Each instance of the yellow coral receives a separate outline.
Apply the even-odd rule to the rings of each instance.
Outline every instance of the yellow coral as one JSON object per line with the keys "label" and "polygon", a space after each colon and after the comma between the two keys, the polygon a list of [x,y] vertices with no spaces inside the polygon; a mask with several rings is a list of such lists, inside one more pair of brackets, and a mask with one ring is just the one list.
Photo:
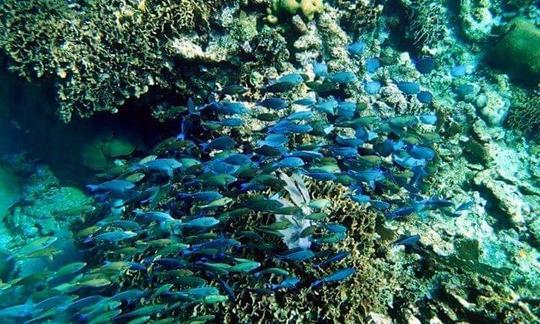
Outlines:
{"label": "yellow coral", "polygon": [[277,23],[277,16],[281,13],[286,13],[294,15],[300,12],[309,20],[312,20],[317,13],[322,13],[323,9],[323,4],[322,0],[273,0],[271,8],[269,8],[268,13],[267,20],[271,23]]}

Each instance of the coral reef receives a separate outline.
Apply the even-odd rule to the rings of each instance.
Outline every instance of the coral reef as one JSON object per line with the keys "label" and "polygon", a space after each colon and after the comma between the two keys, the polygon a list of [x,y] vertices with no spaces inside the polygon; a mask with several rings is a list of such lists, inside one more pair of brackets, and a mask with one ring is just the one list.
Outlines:
{"label": "coral reef", "polygon": [[321,0],[272,0],[271,6],[268,9],[268,13],[267,20],[271,23],[278,23],[278,16],[284,14],[294,15],[298,13],[303,15],[308,21],[314,19],[315,15],[323,12],[324,8],[323,1]]}
{"label": "coral reef", "polygon": [[515,89],[511,108],[506,122],[510,127],[524,132],[534,138],[538,138],[537,136],[540,129],[540,96],[532,91],[530,90],[523,90]]}
{"label": "coral reef", "polygon": [[87,117],[99,111],[116,111],[127,99],[140,96],[148,92],[151,87],[174,88],[175,80],[187,73],[180,60],[214,60],[212,54],[201,53],[196,44],[185,50],[189,53],[177,52],[180,37],[184,33],[203,32],[209,28],[209,21],[213,11],[219,8],[219,2],[210,5],[205,2],[183,0],[178,2],[168,1],[144,1],[140,3],[120,1],[91,1],[70,5],[66,1],[42,0],[36,2],[3,1],[0,8],[1,16],[0,30],[2,35],[0,45],[11,60],[10,69],[29,79],[46,77],[55,81],[58,87],[59,114],[63,120],[69,121],[74,114]]}

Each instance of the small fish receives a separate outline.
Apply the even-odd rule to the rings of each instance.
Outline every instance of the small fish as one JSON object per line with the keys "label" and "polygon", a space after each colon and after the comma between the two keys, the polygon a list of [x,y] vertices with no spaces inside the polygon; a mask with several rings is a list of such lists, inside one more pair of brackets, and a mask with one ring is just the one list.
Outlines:
{"label": "small fish", "polygon": [[328,98],[330,99],[320,101],[316,104],[314,106],[315,110],[331,115],[335,115],[335,110],[338,106],[338,102],[333,98]]}
{"label": "small fish", "polygon": [[160,172],[166,174],[172,178],[174,170],[181,168],[184,165],[175,159],[167,158],[164,159],[157,159],[137,164],[132,168],[135,170],[141,169],[146,170]]}
{"label": "small fish", "polygon": [[305,110],[303,111],[298,111],[291,114],[287,117],[285,118],[288,120],[294,121],[311,120],[314,116],[313,112],[309,110]]}
{"label": "small fish", "polygon": [[131,290],[127,290],[120,292],[117,293],[111,297],[111,300],[126,302],[129,304],[137,301],[141,298],[146,295],[146,292],[142,290],[138,289],[129,289]]}
{"label": "small fish", "polygon": [[419,93],[420,91],[420,86],[417,82],[409,81],[402,81],[397,83],[397,87],[404,93],[408,95],[414,95]]}
{"label": "small fish", "polygon": [[308,204],[309,207],[317,210],[321,210],[327,207],[331,204],[330,200],[326,199],[313,199],[315,200],[311,200]]}
{"label": "small fish", "polygon": [[394,242],[395,245],[402,245],[408,247],[416,247],[420,240],[420,235],[416,234],[418,235],[413,235],[404,237]]}
{"label": "small fish", "polygon": [[217,112],[218,113],[226,115],[240,115],[244,114],[248,112],[248,110],[242,102],[223,101],[225,102],[216,102],[206,106],[207,107],[211,108]]}
{"label": "small fish", "polygon": [[281,160],[275,163],[274,164],[275,167],[282,168],[295,168],[300,167],[305,165],[304,161],[300,158],[296,157],[286,157]]}
{"label": "small fish", "polygon": [[416,59],[415,62],[415,66],[418,71],[423,74],[427,74],[431,73],[434,69],[436,65],[435,61],[433,57],[426,56]]}
{"label": "small fish", "polygon": [[349,53],[355,56],[359,56],[363,54],[365,51],[367,47],[367,45],[365,42],[361,41],[357,41],[357,42],[352,43],[347,46],[347,49]]}
{"label": "small fish", "polygon": [[249,90],[245,87],[241,85],[226,85],[221,91],[221,93],[224,94],[233,95],[242,94],[248,91]]}
{"label": "small fish", "polygon": [[309,132],[313,130],[313,127],[308,124],[298,124],[291,122],[293,121],[286,120],[282,120],[276,124],[269,129],[271,133],[282,134],[304,134]]}
{"label": "small fish", "polygon": [[134,212],[136,218],[140,218],[150,222],[156,222],[160,223],[165,222],[175,222],[178,221],[174,218],[168,213],[163,212],[159,211],[149,211],[145,212],[138,209],[137,208]]}
{"label": "small fish", "polygon": [[290,275],[289,271],[286,270],[281,268],[268,268],[263,270],[262,270],[255,273],[254,275],[255,277],[259,277],[262,275],[267,274],[271,274],[281,276],[288,276]]}
{"label": "small fish", "polygon": [[350,252],[343,251],[345,252],[340,252],[330,257],[324,261],[313,265],[316,268],[320,268],[331,264],[339,261],[349,256],[350,254]]}
{"label": "small fish", "polygon": [[194,228],[207,228],[212,227],[220,223],[216,218],[212,217],[200,217],[189,221],[181,223],[182,228],[183,227]]}
{"label": "small fish", "polygon": [[273,199],[257,198],[252,198],[254,199],[250,199],[246,202],[246,206],[251,209],[255,211],[264,212],[271,212],[283,207],[283,204],[277,200]]}
{"label": "small fish", "polygon": [[261,263],[254,261],[243,259],[235,258],[235,260],[240,263],[238,263],[232,266],[229,270],[231,272],[238,272],[245,273],[250,272],[260,267]]}
{"label": "small fish", "polygon": [[423,114],[425,115],[420,115],[419,118],[420,122],[425,124],[432,125],[436,124],[438,119],[436,115],[428,114]]}
{"label": "small fish", "polygon": [[368,73],[373,73],[377,71],[380,68],[381,64],[379,59],[374,57],[373,58],[369,58],[366,62],[365,66]]}
{"label": "small fish", "polygon": [[466,65],[459,65],[452,67],[450,71],[451,76],[455,77],[459,77],[463,76],[467,73],[467,69]]}
{"label": "small fish", "polygon": [[314,257],[316,255],[310,250],[300,250],[298,251],[293,252],[283,255],[278,255],[277,258],[280,259],[288,261],[306,261]]}
{"label": "small fish", "polygon": [[280,118],[279,117],[276,113],[262,113],[258,115],[257,114],[256,118],[262,121],[269,122],[274,121]]}
{"label": "small fish", "polygon": [[235,140],[228,136],[222,136],[215,139],[208,143],[205,143],[201,144],[202,149],[206,151],[213,150],[229,150],[234,148],[237,144]]}
{"label": "small fish", "polygon": [[382,86],[380,82],[378,81],[367,81],[365,82],[364,83],[364,90],[367,94],[372,95],[378,94]]}
{"label": "small fish", "polygon": [[434,159],[435,157],[435,152],[433,149],[426,147],[415,145],[410,145],[407,150],[407,151],[413,158],[420,159],[428,160],[429,161]]}
{"label": "small fish", "polygon": [[337,271],[327,276],[323,277],[323,278],[312,283],[311,288],[314,288],[325,283],[337,282],[342,281],[346,279],[355,273],[357,271],[353,268],[346,268]]}
{"label": "small fish", "polygon": [[92,193],[100,192],[105,193],[110,193],[116,196],[123,196],[130,191],[135,188],[135,184],[131,182],[123,180],[110,180],[112,181],[107,181],[100,184],[94,185],[96,184],[91,184],[86,186],[88,190]]}
{"label": "small fish", "polygon": [[417,100],[424,104],[431,104],[433,100],[433,96],[431,92],[427,91],[421,91],[417,93]]}
{"label": "small fish", "polygon": [[215,200],[222,198],[224,198],[222,194],[216,191],[201,191],[203,192],[187,193],[180,193],[178,194],[178,198],[183,199],[187,199],[191,201],[201,202],[205,202],[208,203]]}
{"label": "small fish", "polygon": [[342,101],[344,102],[340,102],[337,108],[337,115],[348,120],[352,119],[354,116],[357,108],[356,103],[347,101]]}
{"label": "small fish", "polygon": [[56,242],[58,238],[54,236],[45,236],[33,240],[28,243],[24,246],[18,250],[17,249],[16,255],[22,256],[30,254],[40,250],[45,249],[49,247],[55,242]]}
{"label": "small fish", "polygon": [[211,295],[203,298],[203,302],[206,304],[210,305],[227,301],[229,297],[224,295]]}
{"label": "small fish", "polygon": [[268,134],[265,138],[264,140],[260,141],[257,143],[260,147],[266,145],[272,147],[279,147],[285,145],[289,140],[288,136],[287,136],[283,134]]}
{"label": "small fish", "polygon": [[416,212],[416,208],[412,206],[406,206],[391,211],[386,214],[387,218],[395,220],[404,218],[405,217],[415,212]]}
{"label": "small fish", "polygon": [[452,215],[457,216],[461,215],[462,212],[469,209],[473,206],[474,206],[475,201],[474,200],[470,200],[464,203],[463,203],[456,208],[452,213]]}
{"label": "small fish", "polygon": [[91,241],[99,242],[103,242],[114,243],[130,239],[138,235],[137,233],[130,231],[111,231],[113,232],[108,232],[97,235],[86,240],[84,241],[87,242],[93,242]]}
{"label": "small fish", "polygon": [[294,104],[304,106],[310,106],[316,103],[316,100],[308,97],[307,98],[299,99],[293,102]]}
{"label": "small fish", "polygon": [[358,79],[357,78],[353,72],[347,71],[342,71],[340,72],[336,72],[329,75],[328,78],[329,80],[338,84],[344,85],[349,84],[354,82]]}
{"label": "small fish", "polygon": [[280,283],[276,284],[269,284],[268,287],[269,288],[274,291],[282,289],[290,289],[294,288],[300,283],[300,279],[299,279],[295,277],[285,277]]}
{"label": "small fish", "polygon": [[304,81],[303,77],[300,74],[294,73],[283,76],[269,85],[263,89],[267,92],[283,92],[291,90]]}
{"label": "small fish", "polygon": [[326,76],[328,73],[328,67],[326,63],[322,62],[317,62],[313,63],[313,71],[316,77],[318,78]]}
{"label": "small fish", "polygon": [[287,108],[289,105],[288,101],[284,99],[275,97],[269,97],[259,102],[258,104],[266,108],[277,110],[281,110]]}

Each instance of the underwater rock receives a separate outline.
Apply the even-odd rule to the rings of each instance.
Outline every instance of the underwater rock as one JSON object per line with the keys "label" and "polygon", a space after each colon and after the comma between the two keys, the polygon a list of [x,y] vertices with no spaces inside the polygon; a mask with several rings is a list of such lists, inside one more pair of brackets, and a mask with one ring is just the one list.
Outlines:
{"label": "underwater rock", "polygon": [[115,158],[128,156],[133,153],[136,148],[136,144],[132,139],[127,136],[119,135],[115,136],[115,134],[111,132],[107,132],[96,136],[91,142],[84,144],[80,155],[82,164],[91,169],[97,171],[101,171],[113,166],[113,162]]}
{"label": "underwater rock", "polygon": [[521,194],[516,187],[509,184],[503,181],[496,180],[494,174],[489,170],[485,170],[480,172],[474,177],[473,181],[475,185],[481,187],[479,188],[493,197],[495,206],[502,214],[507,222],[517,229],[522,229],[525,224],[525,216],[530,213],[530,207],[524,200]]}
{"label": "underwater rock", "polygon": [[540,29],[530,22],[521,18],[513,21],[507,26],[508,31],[493,49],[488,57],[488,61],[494,66],[499,68],[509,74],[514,78],[527,84],[536,85],[540,82]]}
{"label": "underwater rock", "polygon": [[461,0],[459,5],[460,7],[460,13],[459,13],[461,24],[463,34],[470,40],[474,42],[482,41],[490,35],[491,30],[495,23],[495,20],[490,10],[490,1]]}
{"label": "underwater rock", "polygon": [[510,102],[504,98],[497,92],[492,90],[487,90],[489,91],[484,92],[485,100],[484,104],[480,107],[480,113],[486,122],[491,126],[500,126],[506,118],[508,111],[510,107]]}

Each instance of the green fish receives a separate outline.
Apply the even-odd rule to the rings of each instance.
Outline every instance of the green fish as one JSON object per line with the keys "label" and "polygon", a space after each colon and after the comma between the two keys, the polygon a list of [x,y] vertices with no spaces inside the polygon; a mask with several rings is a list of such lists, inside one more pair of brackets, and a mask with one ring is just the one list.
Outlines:
{"label": "green fish", "polygon": [[236,264],[229,269],[230,272],[245,272],[243,273],[249,272],[258,268],[262,265],[258,262],[245,259],[235,258],[236,261],[240,263]]}
{"label": "green fish", "polygon": [[205,304],[214,304],[224,302],[228,300],[228,296],[222,295],[211,295],[210,296],[206,296],[203,300]]}

